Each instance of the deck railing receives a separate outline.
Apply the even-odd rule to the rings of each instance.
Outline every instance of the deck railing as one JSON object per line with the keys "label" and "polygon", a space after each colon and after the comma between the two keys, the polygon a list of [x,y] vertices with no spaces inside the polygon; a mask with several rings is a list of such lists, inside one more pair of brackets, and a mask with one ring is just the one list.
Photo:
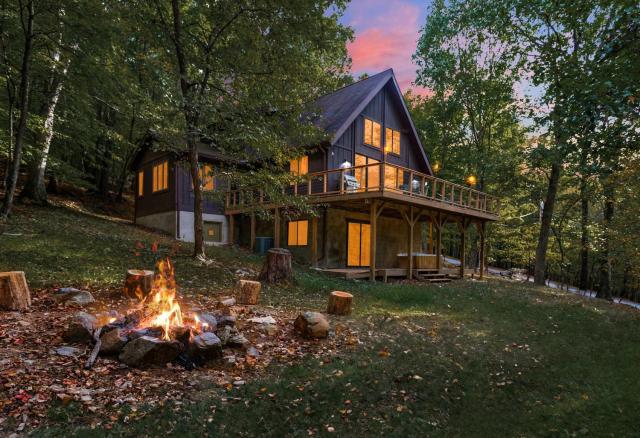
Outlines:
{"label": "deck railing", "polygon": [[[454,206],[496,215],[499,213],[499,199],[495,197],[466,186],[454,183],[403,167],[385,163],[377,163],[341,169],[335,169],[311,173],[304,176],[302,182],[294,183],[286,190],[287,194],[318,197],[326,197],[334,195],[347,195],[356,193],[377,192],[392,192],[411,198],[426,199]],[[259,203],[268,203],[269,199],[262,190],[232,190],[227,193],[226,204],[227,209],[235,209],[249,207]],[[355,177],[358,183],[356,186],[347,184],[346,176]]]}

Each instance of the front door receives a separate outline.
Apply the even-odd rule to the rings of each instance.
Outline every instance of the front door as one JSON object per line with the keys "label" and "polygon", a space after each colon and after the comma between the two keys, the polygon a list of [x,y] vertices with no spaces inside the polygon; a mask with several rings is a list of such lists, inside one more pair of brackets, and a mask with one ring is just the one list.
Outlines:
{"label": "front door", "polygon": [[347,267],[368,267],[370,263],[370,224],[358,222],[348,222],[348,229],[347,244],[348,248],[347,261]]}

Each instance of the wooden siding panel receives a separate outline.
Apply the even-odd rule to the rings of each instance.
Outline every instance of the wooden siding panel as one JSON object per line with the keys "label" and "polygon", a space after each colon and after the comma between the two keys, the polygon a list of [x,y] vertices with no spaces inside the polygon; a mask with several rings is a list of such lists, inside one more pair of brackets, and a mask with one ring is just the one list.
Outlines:
{"label": "wooden siding panel", "polygon": [[[144,173],[143,182],[143,193],[142,197],[136,196],[135,210],[136,217],[138,217],[175,210],[176,189],[174,168],[173,164],[175,160],[171,154],[164,152],[156,152],[148,151],[142,158],[139,167],[135,169],[137,179],[138,172],[142,171]],[[168,161],[168,189],[160,192],[153,193],[153,166],[160,163],[165,160]],[[136,195],[138,191],[137,182],[136,183]]]}

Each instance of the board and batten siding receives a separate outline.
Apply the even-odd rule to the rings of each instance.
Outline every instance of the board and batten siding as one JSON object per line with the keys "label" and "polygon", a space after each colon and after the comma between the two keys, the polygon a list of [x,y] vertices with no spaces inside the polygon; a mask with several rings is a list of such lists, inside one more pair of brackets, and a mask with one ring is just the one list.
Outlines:
{"label": "board and batten siding", "polygon": [[[136,171],[135,176],[135,194],[136,198],[135,207],[135,217],[140,217],[175,210],[175,194],[176,180],[174,168],[175,159],[171,154],[164,152],[159,152],[149,151],[144,154]],[[161,163],[164,161],[168,161],[168,189],[159,192],[153,193],[153,166]],[[141,170],[144,174],[143,181],[143,195],[138,197],[138,174]]]}

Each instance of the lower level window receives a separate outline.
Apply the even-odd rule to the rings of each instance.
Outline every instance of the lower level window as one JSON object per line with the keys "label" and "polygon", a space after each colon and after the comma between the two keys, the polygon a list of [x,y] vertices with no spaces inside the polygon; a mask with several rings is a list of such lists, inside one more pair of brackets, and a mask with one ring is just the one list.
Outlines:
{"label": "lower level window", "polygon": [[204,222],[204,227],[205,241],[212,242],[222,242],[222,223],[218,222]]}
{"label": "lower level window", "polygon": [[301,220],[299,221],[290,221],[288,224],[288,246],[306,246],[308,241],[308,220]]}

